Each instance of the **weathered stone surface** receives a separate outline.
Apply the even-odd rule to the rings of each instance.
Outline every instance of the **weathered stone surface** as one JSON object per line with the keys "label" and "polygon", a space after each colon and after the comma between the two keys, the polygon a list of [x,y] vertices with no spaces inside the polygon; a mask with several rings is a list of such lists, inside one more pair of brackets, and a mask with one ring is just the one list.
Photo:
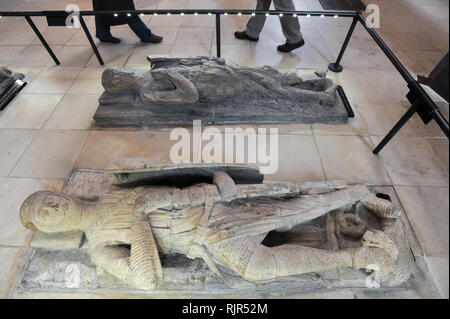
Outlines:
{"label": "weathered stone surface", "polygon": [[202,120],[203,124],[277,123],[346,123],[348,115],[336,90],[337,86],[322,72],[317,72],[312,75],[299,77],[296,73],[282,73],[271,67],[254,68],[239,66],[221,59],[209,57],[185,58],[148,58],[152,64],[152,71],[131,69],[105,69],[102,80],[105,91],[99,101],[100,105],[94,117],[98,126],[136,126],[159,125],[191,125],[193,120]]}
{"label": "weathered stone surface", "polygon": [[8,69],[4,67],[0,67],[0,97],[16,80],[20,79],[20,80],[24,79],[24,75],[22,74],[13,72]]}
{"label": "weathered stone surface", "polygon": [[4,67],[0,67],[0,111],[4,109],[6,106],[18,93],[26,84],[26,83],[22,81],[25,77],[23,74],[13,72],[8,69]]}
{"label": "weathered stone surface", "polygon": [[77,249],[82,247],[83,243],[84,236],[83,232],[66,232],[62,233],[47,234],[43,233],[34,233],[34,234],[30,242],[30,247],[51,249],[60,250]]}
{"label": "weathered stone surface", "polygon": [[[164,224],[164,220],[156,218],[152,220],[154,234],[161,249],[159,257],[162,265],[162,281],[149,293],[154,294],[169,292],[182,292],[195,294],[214,293],[220,294],[229,293],[247,293],[252,295],[267,294],[273,295],[324,289],[365,288],[369,274],[364,272],[347,268],[331,268],[300,275],[274,278],[264,283],[253,283],[246,280],[230,269],[217,264],[221,276],[212,272],[206,262],[200,259],[190,259],[182,254],[162,254],[165,250],[161,243],[164,239],[164,234],[159,233],[158,227]],[[92,262],[88,243],[86,249],[70,250],[60,250],[36,249],[22,273],[18,291],[24,294],[34,291],[55,291],[64,292],[68,291],[76,293],[83,291],[114,291],[118,293],[139,293],[136,289],[99,270]],[[336,234],[337,229],[329,223],[336,214],[353,211],[351,205],[329,214],[301,224],[286,232],[272,232],[264,240],[264,244],[271,247],[285,243],[320,249],[330,249],[337,250],[355,247],[355,239],[341,238],[335,246],[329,244],[330,232]],[[98,171],[75,170],[65,184],[64,190],[73,192],[82,198],[98,197],[98,200],[104,200],[105,194],[114,180],[113,175]],[[402,220],[386,226],[363,206],[359,205],[354,212],[368,224],[367,228],[373,231],[382,229],[390,235],[400,252],[399,263],[411,271],[415,267],[410,252]],[[175,218],[172,222],[172,227],[184,227]],[[308,188],[296,187],[297,191],[310,189],[312,184],[304,183]],[[402,289],[407,289],[409,283],[401,284]],[[92,183],[99,185],[86,187]],[[293,266],[298,261],[291,260]],[[336,184],[344,187],[341,182]],[[332,182],[326,187],[332,187]],[[108,212],[112,217],[112,212]]]}

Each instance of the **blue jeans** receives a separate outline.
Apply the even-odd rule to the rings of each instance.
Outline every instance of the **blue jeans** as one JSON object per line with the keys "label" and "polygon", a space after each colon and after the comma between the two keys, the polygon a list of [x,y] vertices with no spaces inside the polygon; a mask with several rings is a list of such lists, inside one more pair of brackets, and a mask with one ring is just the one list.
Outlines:
{"label": "blue jeans", "polygon": [[[138,16],[138,22],[134,23],[130,23],[129,26],[138,37],[143,41],[150,41],[153,36],[151,31]],[[96,37],[101,40],[104,41],[108,40],[112,38],[111,27],[100,23],[98,18],[96,17],[95,21],[96,27]]]}

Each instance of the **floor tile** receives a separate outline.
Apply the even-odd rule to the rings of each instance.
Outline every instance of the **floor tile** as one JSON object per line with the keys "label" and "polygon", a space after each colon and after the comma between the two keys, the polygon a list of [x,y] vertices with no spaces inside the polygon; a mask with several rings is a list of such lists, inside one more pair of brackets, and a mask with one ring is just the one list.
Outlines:
{"label": "floor tile", "polygon": [[326,134],[349,135],[364,135],[368,134],[367,123],[361,117],[355,105],[351,105],[355,115],[354,119],[349,117],[347,123],[343,124],[313,124],[312,126],[314,133],[319,134]]}
{"label": "floor tile", "polygon": [[268,125],[258,125],[258,128],[264,128],[268,129],[272,128],[276,128],[278,129],[278,133],[284,135],[302,135],[306,134],[311,135],[312,133],[312,129],[310,124],[272,124]]}
{"label": "floor tile", "polygon": [[40,129],[61,100],[62,95],[54,94],[21,94],[10,104],[7,107],[4,111],[0,113],[0,128],[11,128],[34,129]]}
{"label": "floor tile", "polygon": [[[16,55],[14,59],[10,64],[12,66],[23,66],[44,67],[48,65],[53,62],[53,61],[46,49],[42,46],[28,46],[22,51]],[[58,49],[53,47],[52,49]]]}
{"label": "floor tile", "polygon": [[362,69],[371,69],[379,71],[395,72],[396,70],[390,61],[383,52],[379,49],[373,49],[351,48],[345,54],[343,61],[343,63],[346,63],[346,68],[349,69],[359,70]]}
{"label": "floor tile", "polygon": [[19,217],[19,210],[24,200],[33,193],[39,191],[60,191],[63,184],[63,180],[52,180],[21,178],[8,178],[0,178],[0,215],[2,222],[0,225],[0,245],[17,246],[28,246],[29,241],[31,238],[32,232],[23,226]]}
{"label": "floor tile", "polygon": [[[406,112],[407,110],[403,104],[395,101],[387,101],[383,102],[359,103],[356,106],[363,119],[367,126],[369,134],[384,136],[390,131]],[[419,134],[412,122],[409,122],[400,130],[399,135],[413,136]]]}
{"label": "floor tile", "polygon": [[427,142],[433,150],[442,165],[447,172],[448,174],[449,170],[449,140],[446,138],[427,138],[426,140]]}
{"label": "floor tile", "polygon": [[7,176],[13,168],[31,142],[34,137],[37,133],[36,131],[20,130],[6,130],[2,129],[0,132],[0,148],[2,151],[0,154],[0,176]]}
{"label": "floor tile", "polygon": [[[278,169],[276,173],[266,175],[266,180],[275,181],[321,181],[325,179],[321,163],[320,156],[312,136],[308,135],[299,135],[293,136],[279,135],[279,146]],[[259,163],[260,166],[265,166],[267,165]],[[275,152],[271,150],[270,153]]]}
{"label": "floor tile", "polygon": [[74,130],[85,130],[89,129],[94,125],[94,121],[93,117],[98,107],[99,94],[67,94],[47,121],[44,126],[44,129]]}
{"label": "floor tile", "polygon": [[0,277],[0,298],[2,299],[6,298],[11,287],[14,283],[16,276],[20,270],[20,266],[22,266],[27,250],[23,248],[16,248],[0,247],[0,273],[2,274]]}
{"label": "floor tile", "polygon": [[340,179],[353,183],[360,183],[376,185],[390,185],[391,181],[380,159],[372,154],[373,146],[369,138],[357,136],[340,136],[316,135],[316,139],[327,179],[332,180]]}
{"label": "floor tile", "polygon": [[4,45],[0,46],[0,65],[4,66],[8,66],[17,56],[19,54],[27,47],[25,46],[7,46]]}
{"label": "floor tile", "polygon": [[69,89],[82,70],[81,68],[77,67],[51,67],[42,71],[31,85],[26,88],[26,93],[56,94],[65,94]]}
{"label": "floor tile", "polygon": [[[221,46],[221,56],[227,60],[243,66],[254,66],[254,60],[251,54],[251,47],[249,43],[245,43],[243,44],[225,44]],[[217,50],[217,46],[213,44],[212,49],[212,54],[216,54]]]}
{"label": "floor tile", "polygon": [[169,133],[154,133],[132,132],[124,132],[94,131],[91,134],[84,148],[74,166],[78,168],[97,169],[104,169],[109,163],[116,158],[125,157],[147,157],[169,159],[170,148],[175,142],[170,141]]}
{"label": "floor tile", "polygon": [[426,257],[425,259],[427,263],[435,284],[438,288],[442,298],[447,299],[449,298],[449,282],[448,278],[449,270],[449,257],[447,256],[445,257]]}
{"label": "floor tile", "polygon": [[449,189],[445,187],[423,187],[401,186],[394,186],[399,197],[423,249],[426,256],[440,257],[441,256],[448,256],[449,252]]}
{"label": "floor tile", "polygon": [[0,45],[29,45],[33,43],[37,37],[29,25],[24,21],[22,26],[8,31],[7,36],[1,36],[0,39]]}
{"label": "floor tile", "polygon": [[426,76],[428,76],[438,64],[444,57],[446,53],[441,51],[420,51],[406,50],[405,52],[409,58],[413,61],[418,65],[415,69],[416,73]]}
{"label": "floor tile", "polygon": [[[381,152],[379,156],[387,170],[395,186],[396,185],[434,186],[448,186],[448,174],[440,163],[430,147],[423,138],[417,137],[408,137],[396,136]],[[372,139],[374,144],[378,145],[382,138],[373,136]]]}
{"label": "floor tile", "polygon": [[211,55],[212,51],[211,48],[211,44],[204,43],[204,44],[193,45],[191,44],[175,44],[172,49],[171,52],[171,56],[180,57],[189,57],[202,56],[207,55],[207,56]]}
{"label": "floor tile", "polygon": [[68,92],[70,94],[100,94],[104,92],[102,84],[102,75],[105,69],[101,68],[88,67],[90,68],[84,68],[81,72],[78,77],[74,82]]}
{"label": "floor tile", "polygon": [[86,140],[89,133],[84,131],[42,131],[34,140],[14,169],[10,176],[18,177],[53,178],[65,178],[70,172],[76,159],[78,156]]}
{"label": "floor tile", "polygon": [[[134,45],[118,45],[108,44],[102,43],[98,48],[106,67],[119,67],[124,66],[133,51],[135,47]],[[100,66],[97,56],[93,55],[88,62],[86,66]]]}
{"label": "floor tile", "polygon": [[186,44],[194,45],[205,44],[211,44],[213,35],[213,28],[183,28],[185,27],[179,29],[175,43],[175,44],[179,45]]}
{"label": "floor tile", "polygon": [[60,62],[62,66],[84,66],[94,53],[91,46],[86,45],[80,46],[65,46],[60,50],[58,51],[57,55]]}
{"label": "floor tile", "polygon": [[[64,45],[74,36],[77,31],[76,29],[71,29],[64,27],[48,27],[45,31],[41,32],[44,38],[49,45]],[[36,37],[35,42],[34,40],[32,44],[37,45],[41,44],[40,40]]]}
{"label": "floor tile", "polygon": [[[76,32],[71,39],[66,42],[66,45],[72,46],[73,45],[90,45],[90,43],[83,29],[79,28]],[[100,40],[95,37],[95,33],[96,31],[95,27],[93,28],[89,28],[89,31],[94,42],[97,46],[100,44]]]}
{"label": "floor tile", "polygon": [[403,49],[408,50],[439,50],[439,48],[431,38],[426,35],[422,33],[410,32],[392,32],[395,33],[395,40]]}
{"label": "floor tile", "polygon": [[358,71],[348,70],[345,69],[346,65],[344,61],[343,63],[344,71],[338,75],[340,81],[350,100],[355,102],[364,103],[371,102],[390,101],[394,100],[399,101],[406,99],[405,97],[409,90],[406,83],[400,75],[394,72],[387,72],[363,69]]}

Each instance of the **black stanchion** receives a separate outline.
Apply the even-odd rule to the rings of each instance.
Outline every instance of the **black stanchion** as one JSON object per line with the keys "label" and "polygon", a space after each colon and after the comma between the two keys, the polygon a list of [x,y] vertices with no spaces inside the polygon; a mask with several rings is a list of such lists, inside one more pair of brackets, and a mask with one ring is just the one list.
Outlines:
{"label": "black stanchion", "polygon": [[221,16],[220,14],[216,14],[216,39],[217,57],[220,58],[221,56]]}
{"label": "black stanchion", "polygon": [[54,61],[56,65],[60,65],[60,63],[56,56],[48,44],[45,39],[42,35],[37,27],[32,20],[30,16],[25,16],[25,18],[35,33]]}
{"label": "black stanchion", "polygon": [[355,28],[358,22],[358,18],[356,15],[353,19],[352,23],[349,30],[342,47],[337,59],[335,63],[331,63],[328,67],[331,71],[336,73],[341,72],[343,71],[343,67],[340,64],[340,63],[352,36]]}
{"label": "black stanchion", "polygon": [[80,15],[79,17],[80,23],[91,46],[98,60],[101,65],[104,65],[104,62],[102,58],[94,41],[93,40],[89,30],[83,18],[84,17]]}

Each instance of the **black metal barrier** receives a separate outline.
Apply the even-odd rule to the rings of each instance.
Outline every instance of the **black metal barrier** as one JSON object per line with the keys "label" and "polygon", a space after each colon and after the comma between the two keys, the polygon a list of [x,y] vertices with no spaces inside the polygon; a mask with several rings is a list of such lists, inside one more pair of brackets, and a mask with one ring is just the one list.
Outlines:
{"label": "black metal barrier", "polygon": [[378,34],[367,22],[361,12],[325,11],[282,11],[272,10],[268,11],[260,10],[220,10],[190,9],[186,10],[180,9],[173,9],[161,10],[152,10],[116,11],[82,11],[73,13],[62,11],[22,12],[0,12],[0,17],[24,17],[58,66],[60,63],[57,58],[30,17],[46,17],[49,25],[58,26],[63,26],[66,19],[70,14],[78,16],[82,27],[101,65],[104,63],[83,18],[85,16],[109,15],[115,17],[139,15],[139,16],[152,15],[205,15],[216,16],[216,36],[217,56],[221,57],[221,15],[244,15],[289,16],[296,18],[301,16],[310,17],[328,17],[337,18],[341,17],[354,18],[336,61],[328,66],[331,71],[340,72],[344,69],[340,64],[358,22],[360,22],[407,83],[410,92],[406,95],[412,106],[375,149],[373,153],[378,154],[410,119],[416,113],[420,116],[424,123],[428,124],[433,120],[437,123],[446,136],[449,137],[449,124],[435,104],[420,84],[409,72]]}

